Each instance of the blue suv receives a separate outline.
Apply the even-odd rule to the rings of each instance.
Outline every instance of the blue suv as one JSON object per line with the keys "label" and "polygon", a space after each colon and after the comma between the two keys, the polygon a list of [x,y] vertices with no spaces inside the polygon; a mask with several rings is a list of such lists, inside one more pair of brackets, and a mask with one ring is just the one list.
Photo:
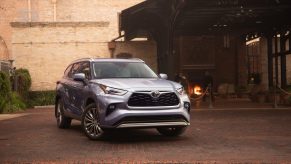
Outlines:
{"label": "blue suv", "polygon": [[188,125],[190,125],[190,101],[182,86],[178,83],[167,80],[167,75],[163,74],[157,75],[140,59],[80,59],[70,64],[65,71],[62,79],[57,82],[56,90],[55,113],[58,128],[69,128],[71,124],[72,119],[80,120],[86,136],[93,140],[98,139],[102,137],[106,129],[119,128],[156,128],[161,134],[169,136],[177,136],[183,133]]}

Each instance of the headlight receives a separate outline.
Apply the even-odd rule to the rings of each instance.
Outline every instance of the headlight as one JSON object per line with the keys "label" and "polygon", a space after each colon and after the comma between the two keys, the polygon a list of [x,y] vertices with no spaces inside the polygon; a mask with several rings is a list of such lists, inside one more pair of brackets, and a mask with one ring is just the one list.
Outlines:
{"label": "headlight", "polygon": [[181,95],[185,94],[184,93],[184,88],[182,87],[178,89],[175,90]]}
{"label": "headlight", "polygon": [[126,94],[128,92],[125,90],[119,89],[110,87],[100,84],[99,85],[101,89],[102,89],[105,94],[116,95],[117,95],[121,96]]}

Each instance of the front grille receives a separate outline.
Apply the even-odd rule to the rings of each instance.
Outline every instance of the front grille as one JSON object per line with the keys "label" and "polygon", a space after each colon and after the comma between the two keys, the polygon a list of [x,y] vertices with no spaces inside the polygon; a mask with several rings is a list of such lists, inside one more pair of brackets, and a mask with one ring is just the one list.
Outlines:
{"label": "front grille", "polygon": [[133,93],[130,98],[128,102],[128,105],[134,107],[142,107],[159,106],[175,106],[179,104],[179,99],[175,93],[171,92],[169,93],[161,93],[161,95],[157,98],[153,98],[150,94],[146,93]]}

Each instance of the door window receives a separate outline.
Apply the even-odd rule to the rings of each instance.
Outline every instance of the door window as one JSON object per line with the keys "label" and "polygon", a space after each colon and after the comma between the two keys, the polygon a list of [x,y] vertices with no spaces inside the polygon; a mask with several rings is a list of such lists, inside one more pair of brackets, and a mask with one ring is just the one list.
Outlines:
{"label": "door window", "polygon": [[76,63],[74,64],[73,65],[72,69],[69,73],[68,76],[69,78],[73,78],[73,75],[80,72],[77,71],[79,71],[81,64],[82,63]]}
{"label": "door window", "polygon": [[91,79],[90,64],[89,62],[83,62],[81,65],[78,73],[84,73],[86,78],[87,79]]}
{"label": "door window", "polygon": [[69,78],[73,78],[73,75],[79,73],[84,73],[86,78],[87,79],[91,79],[90,64],[89,62],[81,62],[73,64],[71,71],[68,71],[68,76]]}
{"label": "door window", "polygon": [[65,71],[64,73],[64,77],[68,77],[68,75],[69,75],[71,71],[72,65],[69,65]]}

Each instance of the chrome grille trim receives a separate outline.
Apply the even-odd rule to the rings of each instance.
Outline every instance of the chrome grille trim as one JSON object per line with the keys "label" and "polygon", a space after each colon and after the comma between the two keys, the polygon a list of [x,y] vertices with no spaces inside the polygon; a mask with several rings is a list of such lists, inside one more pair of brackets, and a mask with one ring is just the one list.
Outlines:
{"label": "chrome grille trim", "polygon": [[180,100],[176,93],[174,92],[163,91],[159,91],[160,95],[156,98],[151,95],[151,93],[154,91],[150,91],[146,92],[134,92],[130,97],[127,103],[129,107],[166,107],[177,106],[180,104]]}

